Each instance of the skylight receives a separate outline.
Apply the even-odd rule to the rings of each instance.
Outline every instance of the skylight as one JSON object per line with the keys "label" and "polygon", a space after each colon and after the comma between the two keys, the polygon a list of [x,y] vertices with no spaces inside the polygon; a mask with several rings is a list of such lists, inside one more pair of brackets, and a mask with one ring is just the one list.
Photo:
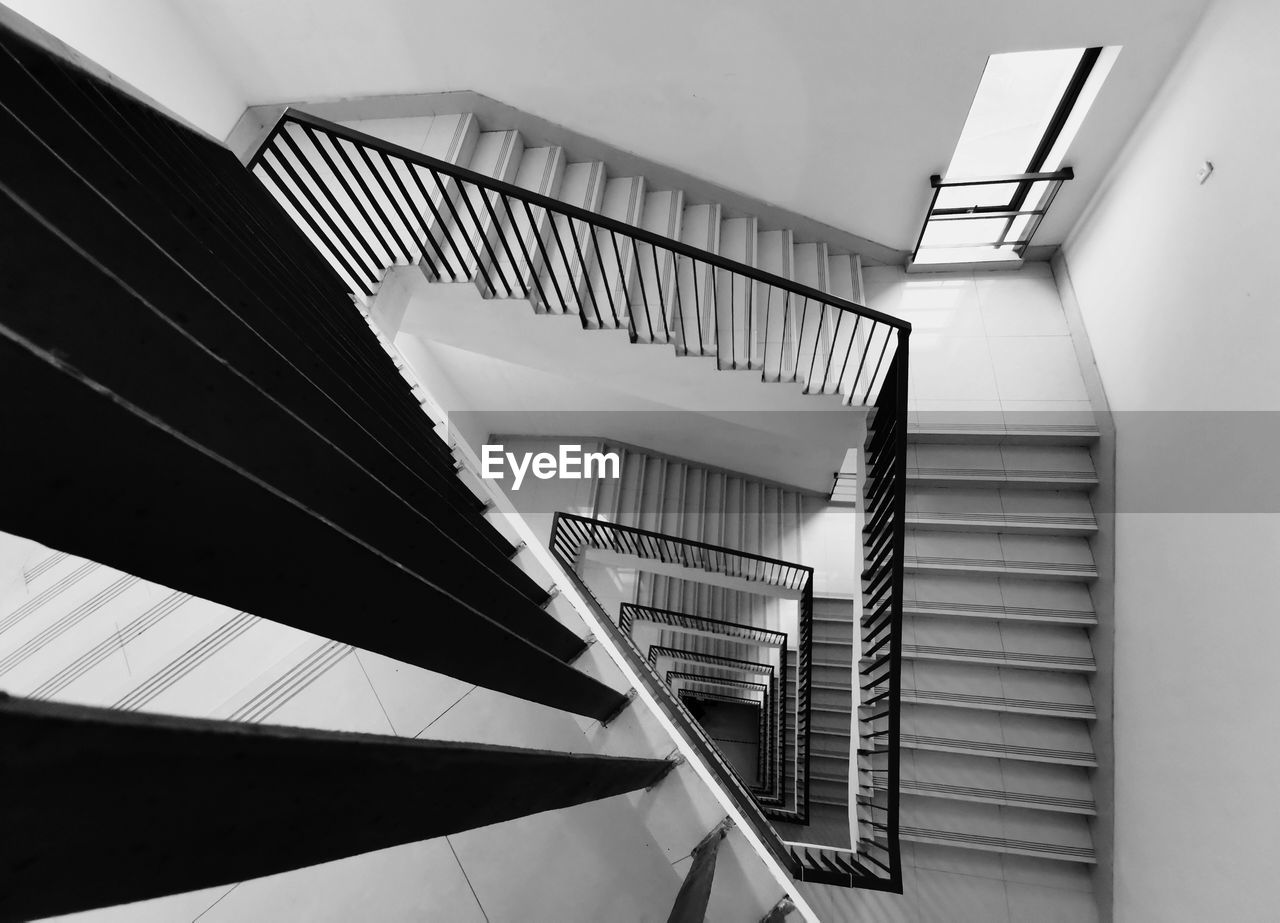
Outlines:
{"label": "skylight", "polygon": [[1027,170],[1084,53],[1084,49],[1024,52],[993,55],[989,58],[946,176],[950,178],[1020,173]]}
{"label": "skylight", "polygon": [[1118,49],[1076,48],[996,54],[989,57],[946,176],[931,179],[936,193],[912,259],[914,263],[948,263],[1020,259],[1061,183],[1072,176],[1070,170],[1060,170],[1063,156]]}

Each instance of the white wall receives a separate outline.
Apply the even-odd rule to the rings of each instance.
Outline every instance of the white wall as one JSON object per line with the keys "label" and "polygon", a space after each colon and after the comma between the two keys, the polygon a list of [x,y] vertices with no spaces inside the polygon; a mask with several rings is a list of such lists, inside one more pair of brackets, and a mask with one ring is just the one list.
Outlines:
{"label": "white wall", "polygon": [[1003,0],[880,2],[869,0],[810,0],[796,9],[770,0],[620,2],[475,0],[450,4],[388,0],[12,0],[11,6],[198,123],[228,131],[216,67],[235,79],[230,91],[255,104],[471,89],[604,142],[898,249],[910,248],[929,199],[928,176],[946,167],[988,55],[997,52],[1101,44],[1125,46],[1111,80],[1073,146],[1072,159],[1080,178],[1063,190],[1040,235],[1041,242],[1059,240],[1183,43],[1206,0],[1115,3],[1111,0],[1075,0],[1068,17],[1055,5]]}
{"label": "white wall", "polygon": [[128,4],[88,0],[5,0],[5,5],[58,38],[165,107],[217,138],[224,138],[246,107],[244,92],[173,3],[162,0],[129,0]]}
{"label": "white wall", "polygon": [[[1117,454],[1115,703],[1116,767],[1115,920],[1275,919],[1270,883],[1280,859],[1280,790],[1275,650],[1280,649],[1274,578],[1280,547],[1280,516],[1272,482],[1276,425],[1273,415],[1229,415],[1232,410],[1280,411],[1280,317],[1273,292],[1275,256],[1280,240],[1271,175],[1280,138],[1280,60],[1273,41],[1280,32],[1280,6],[1268,0],[1222,0],[1214,6],[1065,249],[1065,263],[1115,419]],[[1203,187],[1193,174],[1206,158],[1217,168]]]}

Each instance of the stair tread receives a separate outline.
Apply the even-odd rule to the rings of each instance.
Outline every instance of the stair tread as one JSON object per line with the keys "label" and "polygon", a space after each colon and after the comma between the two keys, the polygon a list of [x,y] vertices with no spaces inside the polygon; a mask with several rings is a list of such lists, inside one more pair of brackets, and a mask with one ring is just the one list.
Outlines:
{"label": "stair tread", "polygon": [[908,510],[904,520],[909,530],[933,527],[994,531],[1058,532],[1069,534],[1093,534],[1099,529],[1094,516],[1070,515],[947,512],[919,511],[915,512]]}
{"label": "stair tread", "polygon": [[990,851],[1014,853],[1064,859],[1094,864],[1096,860],[1093,848],[1022,840],[954,831],[940,830],[902,825],[899,830],[900,838],[910,842],[938,843]]}
{"label": "stair tread", "polygon": [[1069,471],[1041,469],[980,468],[976,467],[930,467],[908,466],[906,470],[908,484],[935,481],[944,483],[957,482],[988,482],[1007,483],[1014,486],[1026,483],[1030,484],[1044,482],[1052,485],[1091,486],[1098,484],[1098,477],[1094,471]]}
{"label": "stair tread", "polygon": [[1088,626],[1098,624],[1094,611],[1012,606],[993,604],[957,602],[942,602],[926,600],[906,600],[903,604],[903,614],[936,617],[961,617],[1053,622],[1059,624],[1076,624]]}
{"label": "stair tread", "polygon": [[899,738],[904,748],[975,754],[1008,759],[1017,759],[1089,767],[1097,766],[1096,756],[1092,752],[1044,747],[1025,746],[1006,742],[994,742],[907,733],[902,733]]}
{"label": "stair tread", "polygon": [[918,423],[908,427],[908,441],[918,444],[962,444],[970,442],[1016,445],[1034,444],[1045,445],[1090,445],[1101,437],[1097,425],[1085,423],[1073,424],[1021,423],[1000,424],[990,421],[965,422],[957,421]]}
{"label": "stair tread", "polygon": [[1078,670],[1084,672],[1093,672],[1096,668],[1093,658],[1052,653],[1016,652],[1001,650],[978,649],[904,643],[900,649],[905,658],[929,658],[991,662],[997,665],[1024,666],[1031,668],[1054,668]]}
{"label": "stair tread", "polygon": [[[1051,562],[1031,560],[1011,560],[1003,558],[985,558],[954,556],[905,554],[904,559],[904,569],[913,572],[936,572],[940,573],[965,572],[1022,575],[1036,575],[1077,579],[1094,579],[1098,576],[1096,565],[1091,563],[1071,562]],[[864,580],[871,576],[870,572],[863,572]]]}
{"label": "stair tread", "polygon": [[[1096,713],[1092,705],[1042,701],[1001,696],[954,692],[945,690],[925,689],[903,686],[900,691],[902,701],[955,707],[1002,711],[1026,714],[1045,714],[1086,719],[1096,719]],[[883,691],[882,687],[873,687],[872,694]]]}
{"label": "stair tread", "polygon": [[[1052,810],[1091,815],[1096,814],[1096,808],[1092,799],[1007,791],[1003,789],[959,785],[937,781],[912,779],[900,779],[899,786],[900,793],[943,798],[953,797],[958,799],[1020,807],[1030,810]],[[886,785],[878,779],[872,787],[877,791],[887,791]]]}

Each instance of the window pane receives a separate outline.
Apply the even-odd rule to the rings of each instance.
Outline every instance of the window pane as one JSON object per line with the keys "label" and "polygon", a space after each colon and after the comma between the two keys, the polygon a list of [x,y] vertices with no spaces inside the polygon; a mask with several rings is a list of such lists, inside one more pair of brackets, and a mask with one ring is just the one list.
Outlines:
{"label": "window pane", "polygon": [[941,247],[971,244],[983,244],[994,243],[1000,236],[1008,222],[1006,218],[986,218],[988,219],[930,221],[922,241],[923,247]]}
{"label": "window pane", "polygon": [[1025,171],[1082,57],[1084,49],[1022,52],[992,55],[989,59],[952,161],[947,172],[948,177],[990,176]]}

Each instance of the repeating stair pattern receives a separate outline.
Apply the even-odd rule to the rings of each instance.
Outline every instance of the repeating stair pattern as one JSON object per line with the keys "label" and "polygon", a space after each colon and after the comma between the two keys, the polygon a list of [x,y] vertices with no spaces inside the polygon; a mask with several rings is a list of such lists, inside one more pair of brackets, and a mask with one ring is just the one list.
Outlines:
{"label": "repeating stair pattern", "polygon": [[901,835],[905,841],[1087,864],[1095,861],[1088,818],[1095,814],[1090,771],[1095,766],[1090,727],[1095,715],[1090,687],[1094,664],[1088,629],[1095,623],[1088,585],[1097,574],[1088,541],[1097,528],[1088,492],[1098,482],[1088,449],[1097,434],[1088,428],[1045,427],[1003,432],[959,427],[913,433],[907,459],[908,493],[902,682]]}
{"label": "repeating stair pattern", "polygon": [[[803,560],[802,523],[806,512],[822,505],[822,499],[750,476],[608,442],[603,449],[618,453],[623,460],[618,481],[601,479],[595,484],[594,513],[596,518],[787,560]],[[853,722],[854,604],[849,600],[818,599],[814,602],[809,795],[809,824],[804,826],[777,820],[775,825],[786,839],[850,848],[850,744]],[[654,629],[643,637],[658,646],[749,660],[760,655],[760,649],[780,637],[779,600],[694,580],[644,572],[639,573],[634,606],[624,607],[627,626],[650,618]],[[795,651],[786,663],[785,712],[794,713],[796,692]],[[784,777],[783,799],[790,797],[791,775]]]}
{"label": "repeating stair pattern", "polygon": [[[611,522],[787,561],[804,561],[800,530],[806,502],[813,504],[817,500],[792,488],[738,473],[615,443],[605,443],[603,451],[617,453],[622,460],[620,478],[596,481],[592,515]],[[636,603],[777,631],[780,627],[777,600],[695,580],[645,573],[640,578]]]}
{"label": "repeating stair pattern", "polygon": [[612,176],[602,161],[573,162],[562,147],[527,147],[517,130],[483,130],[472,114],[351,122],[343,127],[290,109],[251,159],[250,167],[363,302],[371,305],[389,268],[416,265],[432,282],[473,282],[485,298],[525,298],[537,313],[576,315],[587,329],[625,329],[634,342],[670,344],[678,354],[716,357],[718,368],[759,370],[764,380],[799,383],[806,393],[840,394],[848,404],[871,405],[888,375],[902,325],[857,305],[863,298],[859,256],[832,252],[824,241],[796,241],[792,230],[762,228],[755,217],[726,214],[718,203],[690,203],[680,189],[652,189],[643,176]]}
{"label": "repeating stair pattern", "polygon": [[[787,228],[766,228],[752,215],[728,214],[715,202],[690,202],[679,189],[651,189],[643,176],[613,176],[604,162],[576,162],[558,146],[527,148],[518,132],[485,125],[466,114],[338,125],[290,110],[273,128],[248,165],[332,265],[358,301],[371,310],[389,269],[412,265],[429,283],[473,285],[483,299],[524,299],[536,313],[571,315],[586,329],[624,330],[633,343],[670,345],[678,355],[713,357],[719,370],[752,370],[767,382],[795,383],[806,394],[837,395],[848,405],[880,408],[878,466],[899,464],[904,452],[908,324],[855,304],[863,298],[858,255],[833,253],[823,241],[798,241]],[[855,850],[792,857],[816,880],[899,887],[896,796],[879,798],[872,783],[873,767],[883,767],[897,733],[898,693],[870,690],[857,719],[875,722],[852,774],[851,727],[857,689],[852,683],[858,612],[851,602],[827,613],[831,622],[846,625],[848,660],[835,654],[820,667],[809,663],[812,621],[800,619],[799,655],[779,665],[782,703],[807,719],[812,705],[828,706],[825,719],[846,738],[827,741],[818,802],[829,811],[835,833],[801,838]],[[601,488],[591,510],[600,520],[787,561],[804,561],[799,539],[803,502],[795,491],[672,460],[635,453],[618,486]],[[783,629],[785,609],[776,597],[668,570],[641,576],[633,600],[641,606],[766,630]],[[876,627],[868,646],[879,651],[872,678],[897,674],[897,621],[882,618],[900,604],[901,551],[880,537],[876,554]],[[649,629],[651,649],[684,651],[689,659],[720,657],[749,664],[759,646],[737,637],[667,625]],[[784,799],[796,803],[814,787],[805,759],[782,782]],[[896,477],[877,523],[901,536],[902,521],[895,512],[905,479]],[[849,831],[849,793],[854,789],[871,822]],[[860,851],[858,840],[875,844],[871,853]]]}

